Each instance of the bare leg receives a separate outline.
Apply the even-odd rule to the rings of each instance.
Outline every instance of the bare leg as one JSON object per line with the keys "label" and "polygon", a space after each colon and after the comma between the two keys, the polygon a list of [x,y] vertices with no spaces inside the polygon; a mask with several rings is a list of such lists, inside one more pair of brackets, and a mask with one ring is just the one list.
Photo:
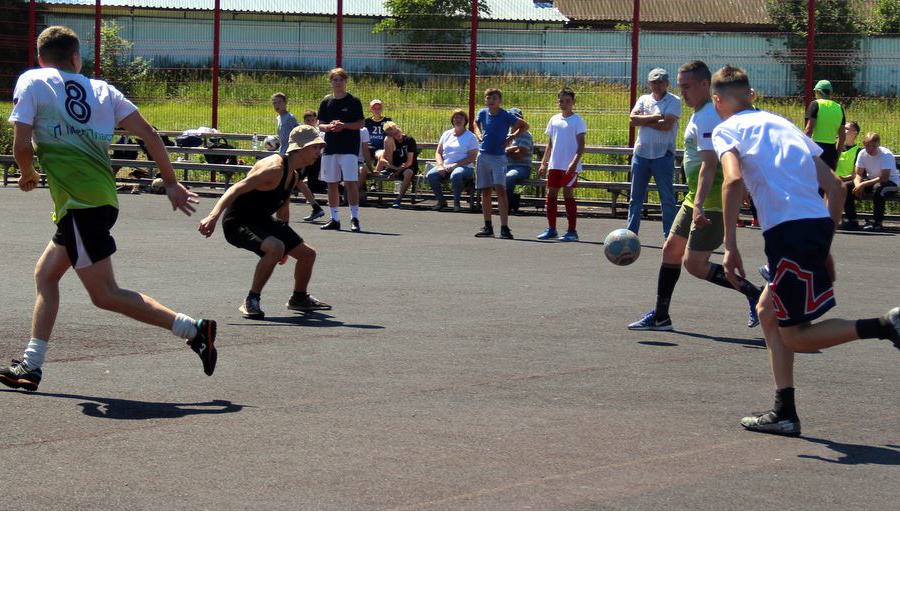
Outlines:
{"label": "bare leg", "polygon": [[491,193],[492,189],[489,187],[482,189],[482,209],[484,221],[489,223],[492,219],[492,208]]}
{"label": "bare leg", "polygon": [[[359,206],[359,191],[358,182],[352,181],[344,181],[344,187],[349,207],[350,206]],[[330,194],[330,187],[329,192]],[[329,200],[330,202],[330,195]]]}
{"label": "bare leg", "polygon": [[318,206],[314,195],[306,183],[302,181],[298,181],[297,186],[296,186],[300,191],[309,205],[313,208]]}
{"label": "bare leg", "polygon": [[498,203],[501,227],[508,227],[508,198],[507,200],[505,185],[499,185],[494,187],[498,199]]}
{"label": "bare leg", "polygon": [[[706,280],[710,269],[710,258],[712,253],[708,251],[688,250],[684,263],[685,268],[692,276]],[[674,236],[671,233],[668,239],[677,238],[682,241],[682,248],[686,248],[687,239],[679,236]],[[665,249],[664,252],[664,262],[669,262],[665,260]],[[670,242],[667,240],[666,245]]]}
{"label": "bare leg", "polygon": [[[331,208],[338,208],[340,199],[339,183],[335,182],[336,183],[328,183],[327,185],[328,203]],[[348,201],[349,199],[349,192],[348,194]]]}
{"label": "bare leg", "polygon": [[411,169],[407,169],[403,171],[403,178],[400,186],[399,195],[401,199],[406,193],[411,183],[413,175],[413,171]]}
{"label": "bare leg", "polygon": [[49,342],[57,315],[59,306],[59,281],[71,266],[65,247],[56,244],[51,241],[45,249],[35,268],[36,297],[31,328],[31,337]]}
{"label": "bare leg", "polygon": [[265,255],[261,257],[255,269],[252,281],[251,290],[253,293],[260,294],[263,288],[270,278],[275,268],[284,255],[284,244],[276,238],[270,236],[263,241],[261,248]]}
{"label": "bare leg", "polygon": [[294,291],[301,292],[307,292],[313,269],[316,258],[316,251],[304,242],[289,252],[289,255],[296,258],[297,262],[295,266],[294,279],[295,277]]}
{"label": "bare leg", "polygon": [[855,321],[840,319],[829,319],[813,324],[807,323],[781,329],[781,336],[786,346],[796,352],[809,352],[830,347],[859,339]]}
{"label": "bare leg", "polygon": [[794,387],[793,372],[794,352],[784,344],[775,313],[775,309],[771,289],[766,285],[757,306],[758,314],[765,339],[776,390]]}

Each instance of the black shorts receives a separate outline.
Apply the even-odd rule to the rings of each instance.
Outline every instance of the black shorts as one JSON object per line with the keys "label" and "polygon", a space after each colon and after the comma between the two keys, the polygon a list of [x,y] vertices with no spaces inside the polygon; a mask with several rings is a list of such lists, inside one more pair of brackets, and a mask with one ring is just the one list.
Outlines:
{"label": "black shorts", "polygon": [[839,159],[840,155],[835,144],[831,143],[816,142],[823,151],[820,157],[830,169],[835,170]]}
{"label": "black shorts", "polygon": [[285,247],[285,255],[291,251],[303,242],[302,238],[287,224],[272,217],[271,219],[251,222],[245,222],[234,219],[225,220],[222,225],[224,236],[229,243],[239,248],[250,250],[260,256],[265,254],[261,249],[262,242],[268,237],[274,237],[282,242]]}
{"label": "black shorts", "polygon": [[72,266],[76,269],[88,267],[114,254],[116,250],[116,244],[111,234],[111,230],[117,220],[118,209],[112,206],[107,205],[99,207],[69,210],[57,224],[57,230],[52,239],[54,243],[65,247]]}
{"label": "black shorts", "polygon": [[768,258],[768,265],[773,277],[769,286],[774,293],[774,302],[779,326],[786,327],[809,322],[819,317],[836,305],[833,287],[826,265],[834,232],[834,221],[829,218],[790,221],[777,225],[764,233],[765,251]]}

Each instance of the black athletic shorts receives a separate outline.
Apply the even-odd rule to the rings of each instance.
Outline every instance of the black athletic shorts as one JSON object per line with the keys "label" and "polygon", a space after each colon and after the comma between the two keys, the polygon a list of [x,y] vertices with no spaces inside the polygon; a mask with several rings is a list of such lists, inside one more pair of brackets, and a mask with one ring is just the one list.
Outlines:
{"label": "black athletic shorts", "polygon": [[826,263],[834,233],[834,221],[830,218],[792,220],[778,225],[764,232],[765,250],[768,260],[768,265],[773,277],[769,286],[774,293],[774,302],[779,326],[785,327],[813,321],[835,306],[833,285],[826,267]]}
{"label": "black athletic shorts", "polygon": [[107,205],[99,207],[69,210],[57,224],[57,230],[51,241],[65,247],[72,266],[76,269],[88,267],[114,254],[116,250],[116,244],[111,234],[111,230],[117,220],[118,209],[112,206]]}
{"label": "black athletic shorts", "polygon": [[260,246],[267,237],[275,237],[285,245],[285,255],[291,251],[303,242],[302,238],[287,224],[274,218],[269,219],[250,222],[245,222],[234,219],[230,219],[223,222],[222,227],[226,240],[231,244],[239,248],[250,250],[260,256],[265,255]]}
{"label": "black athletic shorts", "polygon": [[816,142],[823,151],[820,157],[830,169],[835,170],[840,156],[834,143],[828,143]]}

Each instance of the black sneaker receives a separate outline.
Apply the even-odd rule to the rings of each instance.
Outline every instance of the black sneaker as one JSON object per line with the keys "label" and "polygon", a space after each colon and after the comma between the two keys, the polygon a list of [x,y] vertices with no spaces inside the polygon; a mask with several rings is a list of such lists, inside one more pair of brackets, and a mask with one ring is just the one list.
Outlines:
{"label": "black sneaker", "polygon": [[22,361],[13,359],[9,367],[0,368],[0,382],[14,389],[22,388],[27,391],[36,391],[43,375],[41,368],[35,369],[28,369]]}
{"label": "black sneaker", "polygon": [[494,237],[494,233],[493,228],[488,226],[485,226],[475,234],[475,237],[481,238]]}
{"label": "black sneaker", "polygon": [[885,317],[894,329],[889,338],[896,348],[900,349],[900,307],[895,307],[888,312]]}
{"label": "black sneaker", "polygon": [[311,214],[303,219],[304,222],[312,222],[323,217],[325,213],[321,206],[317,206],[312,209]]}
{"label": "black sneaker", "polygon": [[771,410],[760,414],[756,414],[742,418],[741,425],[747,430],[752,431],[787,436],[799,436],[801,433],[801,425],[798,417],[786,417],[780,416],[773,410]]}
{"label": "black sneaker", "polygon": [[847,221],[843,221],[838,228],[839,230],[846,231],[859,231],[860,227],[858,222],[854,220],[849,220]]}
{"label": "black sneaker", "polygon": [[872,232],[883,232],[883,228],[882,224],[878,223],[870,223],[863,226],[863,231]]}
{"label": "black sneaker", "polygon": [[361,232],[359,221],[357,218],[351,218],[351,232]]}
{"label": "black sneaker", "polygon": [[260,299],[256,298],[252,298],[248,296],[239,308],[239,310],[245,318],[252,319],[260,319],[264,318],[265,314],[260,305]]}
{"label": "black sneaker", "polygon": [[294,293],[286,304],[286,307],[290,310],[307,312],[319,310],[331,310],[332,306],[326,303],[322,302],[308,294],[301,296]]}
{"label": "black sneaker", "polygon": [[203,366],[204,373],[210,377],[214,372],[217,360],[217,351],[215,347],[215,341],[217,324],[215,320],[201,319],[196,322],[198,331],[194,339],[187,342],[191,349],[200,356]]}
{"label": "black sneaker", "polygon": [[341,226],[340,221],[335,221],[337,220],[330,219],[326,224],[321,226],[319,230],[340,230]]}
{"label": "black sneaker", "polygon": [[506,239],[510,240],[514,239],[514,238],[509,227],[501,227],[500,236],[501,239]]}

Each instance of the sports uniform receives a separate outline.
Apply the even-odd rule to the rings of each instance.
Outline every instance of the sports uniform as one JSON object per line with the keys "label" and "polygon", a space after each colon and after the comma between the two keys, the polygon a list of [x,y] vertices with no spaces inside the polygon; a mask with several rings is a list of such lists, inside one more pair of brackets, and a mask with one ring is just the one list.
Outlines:
{"label": "sports uniform", "polygon": [[[549,167],[547,180],[548,194],[546,200],[546,212],[548,223],[548,229],[537,237],[540,239],[550,239],[556,236],[556,227],[558,204],[555,190],[562,188],[574,189],[578,184],[578,175],[582,170],[582,160],[578,161],[573,172],[569,172],[569,166],[579,150],[578,136],[587,134],[587,125],[580,115],[573,113],[566,117],[562,112],[550,117],[545,132],[551,143],[550,155],[546,165]],[[578,241],[576,225],[577,215],[577,207],[574,197],[564,196],[567,221],[567,233],[559,239],[563,241]],[[554,189],[553,195],[549,192]]]}

